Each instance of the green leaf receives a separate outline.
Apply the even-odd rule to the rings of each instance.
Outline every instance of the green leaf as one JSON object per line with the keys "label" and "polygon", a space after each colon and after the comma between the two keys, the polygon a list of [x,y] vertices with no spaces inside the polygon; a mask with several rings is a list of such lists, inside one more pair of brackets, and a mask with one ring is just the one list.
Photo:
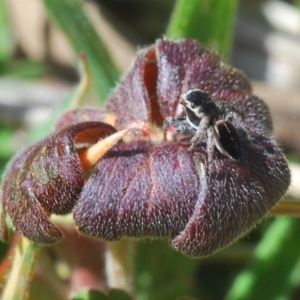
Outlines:
{"label": "green leaf", "polygon": [[132,299],[128,294],[121,290],[115,289],[111,289],[108,295],[106,295],[103,293],[99,291],[93,290],[83,290],[79,292],[76,296],[72,297],[72,300],[132,300]]}
{"label": "green leaf", "polygon": [[299,220],[285,217],[278,217],[272,224],[257,247],[253,260],[249,267],[240,274],[236,279],[232,287],[227,296],[226,300],[251,299],[262,299],[266,300],[283,299],[290,299],[290,295],[294,287],[299,284],[300,264],[300,254],[299,247],[300,227]]}
{"label": "green leaf", "polygon": [[24,60],[18,59],[20,60],[13,60],[3,66],[3,68],[2,72],[8,77],[21,78],[21,79],[25,78],[26,79],[39,78],[45,75],[47,70],[45,63],[32,61],[28,60]]}
{"label": "green leaf", "polygon": [[184,296],[180,296],[174,300],[198,300],[195,298],[190,296],[182,295]]}
{"label": "green leaf", "polygon": [[131,297],[125,292],[121,290],[117,289],[111,289],[109,292],[108,300],[132,300],[132,297]]}
{"label": "green leaf", "polygon": [[72,297],[72,300],[106,300],[108,299],[106,295],[103,293],[99,291],[93,290],[81,290],[76,296]]}
{"label": "green leaf", "polygon": [[4,0],[0,0],[0,63],[2,63],[10,59],[13,50],[12,39],[10,35],[9,24],[8,16],[7,12],[6,1]]}
{"label": "green leaf", "polygon": [[135,263],[136,271],[137,299],[154,299],[159,300],[170,299],[174,299],[181,295],[193,295],[195,292],[192,279],[196,271],[198,264],[197,260],[185,256],[171,248],[165,241],[156,240],[154,241],[140,241],[137,250]]}
{"label": "green leaf", "polygon": [[174,39],[183,38],[193,38],[197,39],[205,46],[219,53],[224,59],[228,59],[232,43],[234,27],[238,2],[237,0],[177,0],[176,5],[171,18],[167,32],[167,36]]}
{"label": "green leaf", "polygon": [[13,154],[14,153],[13,140],[15,138],[15,134],[14,130],[7,127],[3,126],[0,125],[0,161],[1,159],[5,160],[9,159]]}
{"label": "green leaf", "polygon": [[90,21],[84,12],[80,3],[78,0],[42,0],[49,14],[59,26],[69,39],[77,55],[81,52],[85,53],[90,66],[94,82],[94,87],[100,98],[100,101],[104,102],[111,90],[115,85],[119,77],[119,73],[111,58],[102,41],[96,32]]}
{"label": "green leaf", "polygon": [[14,153],[15,150],[13,146],[15,138],[15,131],[12,129],[2,125],[1,127],[0,125],[0,174],[1,176],[6,168],[7,163]]}

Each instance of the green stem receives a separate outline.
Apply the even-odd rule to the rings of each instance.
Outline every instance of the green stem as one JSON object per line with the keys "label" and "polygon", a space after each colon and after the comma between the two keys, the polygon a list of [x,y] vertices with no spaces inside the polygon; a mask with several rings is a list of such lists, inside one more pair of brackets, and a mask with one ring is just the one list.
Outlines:
{"label": "green stem", "polygon": [[88,94],[90,90],[91,84],[92,79],[90,71],[90,67],[88,64],[86,57],[84,53],[79,54],[79,65],[80,81],[73,96],[69,105],[68,109],[77,109],[82,107],[85,103]]}
{"label": "green stem", "polygon": [[89,62],[94,82],[94,87],[100,98],[103,103],[119,78],[119,73],[103,43],[90,21],[84,12],[80,3],[78,0],[42,0],[48,12],[56,22],[69,39],[77,55],[81,52],[85,53]]}
{"label": "green stem", "polygon": [[238,0],[177,0],[167,31],[167,36],[174,39],[183,38],[196,38],[207,47],[218,52],[224,59],[228,59],[232,43],[235,19],[238,4]]}
{"label": "green stem", "polygon": [[35,266],[41,247],[25,238],[20,236],[19,240],[16,246],[13,258],[12,267],[7,279],[3,292],[1,299],[20,300],[24,300],[29,299],[29,291],[32,278]]}

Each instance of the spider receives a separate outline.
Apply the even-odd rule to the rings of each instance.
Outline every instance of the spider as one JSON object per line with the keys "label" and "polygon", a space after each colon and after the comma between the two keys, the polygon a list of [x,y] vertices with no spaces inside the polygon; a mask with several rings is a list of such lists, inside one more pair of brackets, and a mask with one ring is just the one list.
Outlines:
{"label": "spider", "polygon": [[181,96],[180,103],[183,107],[186,116],[169,117],[165,119],[163,127],[164,139],[165,141],[168,128],[172,125],[175,130],[172,135],[173,140],[177,141],[177,136],[181,134],[190,139],[190,145],[189,150],[191,150],[198,144],[206,142],[208,157],[208,170],[210,175],[213,170],[213,162],[214,148],[216,147],[218,151],[226,157],[236,161],[240,160],[241,154],[239,139],[235,128],[231,122],[233,118],[237,116],[235,112],[232,111],[227,114],[225,110],[225,104],[213,101],[209,95],[200,89],[192,89]]}

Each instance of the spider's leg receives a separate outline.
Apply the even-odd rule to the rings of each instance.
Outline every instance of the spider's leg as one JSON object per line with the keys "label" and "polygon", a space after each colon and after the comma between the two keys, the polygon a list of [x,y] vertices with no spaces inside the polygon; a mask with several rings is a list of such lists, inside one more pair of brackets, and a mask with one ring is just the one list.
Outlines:
{"label": "spider's leg", "polygon": [[205,141],[206,137],[206,133],[209,125],[210,119],[208,116],[203,116],[201,119],[199,126],[197,129],[195,134],[191,140],[189,150],[191,150],[196,146],[194,145],[200,144],[200,143]]}
{"label": "spider's leg", "polygon": [[234,111],[231,111],[227,113],[226,116],[226,120],[230,121],[231,123],[234,119],[235,120],[239,123],[245,123],[242,120],[242,118],[240,114]]}
{"label": "spider's leg", "polygon": [[168,139],[167,138],[167,134],[168,128],[172,125],[174,128],[175,129],[172,135],[173,140],[176,141],[177,137],[180,133],[185,132],[189,126],[186,122],[186,118],[181,116],[179,116],[175,118],[171,117],[167,117],[164,122],[163,127],[163,132],[164,140]]}
{"label": "spider's leg", "polygon": [[215,135],[213,127],[208,127],[207,132],[207,155],[208,157],[207,161],[208,169],[208,174],[211,175],[214,169],[214,165],[213,163],[214,157],[215,138]]}
{"label": "spider's leg", "polygon": [[175,120],[176,119],[172,117],[168,117],[164,120],[163,127],[163,139],[166,140],[167,138],[167,132],[169,127],[174,124]]}

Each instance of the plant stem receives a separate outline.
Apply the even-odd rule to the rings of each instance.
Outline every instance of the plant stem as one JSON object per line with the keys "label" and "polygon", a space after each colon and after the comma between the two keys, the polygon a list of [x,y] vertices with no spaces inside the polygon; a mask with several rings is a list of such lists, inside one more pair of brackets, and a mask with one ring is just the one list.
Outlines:
{"label": "plant stem", "polygon": [[276,205],[269,213],[270,218],[271,217],[278,216],[283,216],[298,217],[299,219],[300,215],[300,202],[294,201],[287,201],[285,200]]}
{"label": "plant stem", "polygon": [[79,54],[79,63],[78,61],[79,67],[80,81],[76,88],[75,92],[71,99],[68,109],[76,109],[80,108],[85,104],[86,98],[90,90],[92,82],[92,77],[90,72],[90,68],[85,54],[83,52]]}
{"label": "plant stem", "polygon": [[3,292],[1,299],[20,300],[24,300],[29,299],[29,291],[32,278],[35,266],[41,247],[37,244],[32,242],[25,238],[20,236],[15,248],[11,270],[8,276]]}
{"label": "plant stem", "polygon": [[135,248],[134,241],[127,239],[122,239],[121,241],[115,242],[107,242],[106,261],[106,270],[108,286],[110,288],[114,288],[123,290],[132,295],[134,294],[133,277],[133,259]]}

